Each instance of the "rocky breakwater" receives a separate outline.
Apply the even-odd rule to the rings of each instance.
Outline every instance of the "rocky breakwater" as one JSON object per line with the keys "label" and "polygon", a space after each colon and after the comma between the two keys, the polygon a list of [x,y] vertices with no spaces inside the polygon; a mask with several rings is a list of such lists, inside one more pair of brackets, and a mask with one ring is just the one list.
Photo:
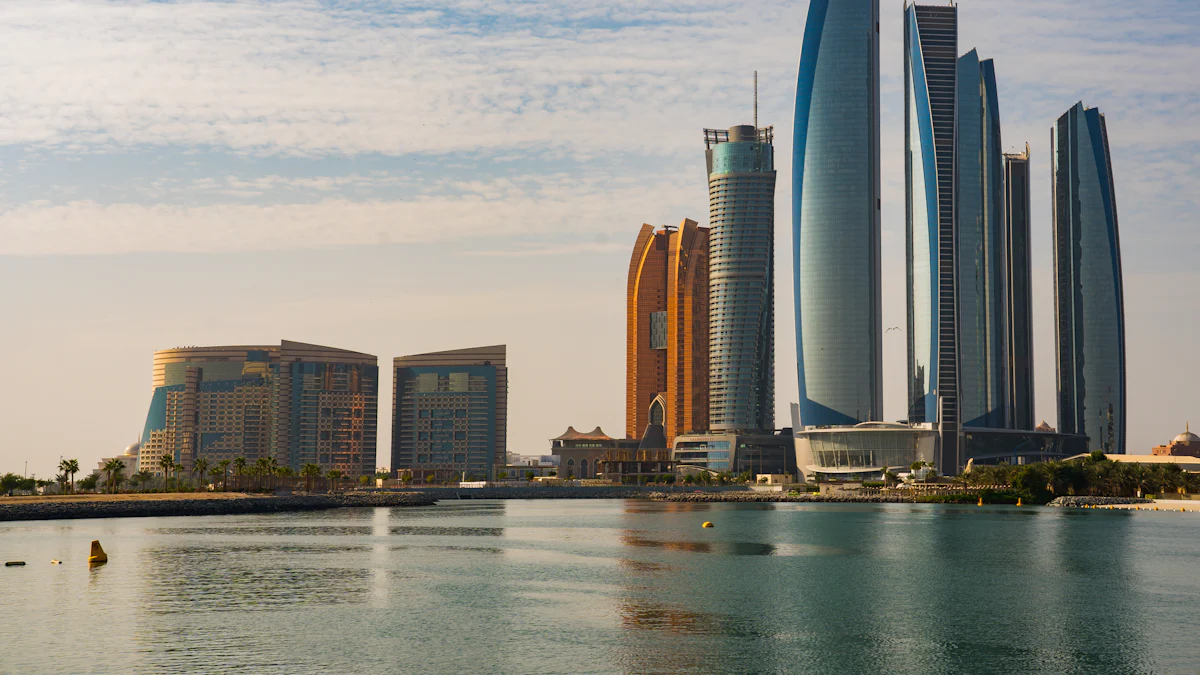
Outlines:
{"label": "rocky breakwater", "polygon": [[386,493],[348,493],[324,495],[255,496],[251,495],[224,495],[219,498],[203,497],[148,495],[118,495],[124,499],[114,499],[98,495],[96,499],[48,499],[0,503],[0,521],[13,521],[137,517],[154,517],[256,514],[324,510],[349,507],[389,507],[434,505],[437,500],[433,496],[410,492]]}
{"label": "rocky breakwater", "polygon": [[1064,496],[1056,498],[1048,503],[1047,506],[1072,507],[1077,508],[1097,506],[1139,504],[1152,504],[1154,500],[1129,497],[1071,496]]}
{"label": "rocky breakwater", "polygon": [[716,503],[721,502],[750,503],[794,502],[819,503],[911,503],[915,501],[910,497],[902,495],[850,495],[846,494],[824,495],[813,493],[792,494],[779,492],[762,492],[722,491],[724,492],[682,493],[667,493],[655,492],[649,496],[652,500],[668,502]]}

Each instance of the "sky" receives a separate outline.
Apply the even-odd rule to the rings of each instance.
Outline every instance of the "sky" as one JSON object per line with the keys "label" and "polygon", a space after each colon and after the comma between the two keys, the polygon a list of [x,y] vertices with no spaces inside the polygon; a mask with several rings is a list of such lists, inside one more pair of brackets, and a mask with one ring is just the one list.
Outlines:
{"label": "sky", "polygon": [[[0,352],[7,356],[0,393],[0,470],[51,476],[60,457],[77,457],[86,469],[138,439],[150,400],[152,351],[177,346],[302,341],[373,353],[382,365],[379,466],[389,464],[391,359],[398,355],[503,343],[508,344],[510,451],[539,455],[569,425],[624,435],[624,293],[630,252],[641,223],[707,222],[702,130],[752,122],[752,72],[759,71],[761,125],[774,125],[777,151],[776,423],[784,427],[797,394],[791,278],[790,152],[795,83],[807,3],[776,0],[585,1],[581,0],[177,0],[8,0],[0,7],[0,208]],[[959,46],[996,61],[1005,148],[1032,147],[1037,416],[1056,426],[1050,220],[1049,130],[1055,119],[1079,100],[1106,113],[1113,157],[1126,293],[1130,452],[1147,452],[1200,419],[1200,227],[1200,4],[1190,0],[962,0]],[[881,16],[884,326],[905,326],[902,6],[885,1]],[[904,418],[905,347],[901,331],[885,336],[885,417]]]}

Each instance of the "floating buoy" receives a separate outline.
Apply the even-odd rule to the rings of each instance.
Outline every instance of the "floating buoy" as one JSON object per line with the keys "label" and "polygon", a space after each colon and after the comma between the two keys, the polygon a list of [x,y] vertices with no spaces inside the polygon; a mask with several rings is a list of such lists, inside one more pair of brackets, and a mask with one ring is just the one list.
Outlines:
{"label": "floating buoy", "polygon": [[713,528],[714,526],[712,522],[706,521],[702,524],[702,528]]}
{"label": "floating buoy", "polygon": [[53,559],[49,562],[53,565],[58,565],[62,564],[60,560],[54,559]]}
{"label": "floating buoy", "polygon": [[98,540],[92,540],[91,545],[90,554],[88,558],[89,564],[98,564],[108,562],[108,557],[102,548]]}
{"label": "floating buoy", "polygon": [[27,564],[23,561],[7,561],[5,564],[6,567],[20,566],[24,566]]}
{"label": "floating buoy", "polygon": [[1018,499],[1016,506],[1021,507],[1019,506],[1023,506],[1022,500],[1023,499],[1019,498]]}
{"label": "floating buoy", "polygon": [[979,498],[977,506],[983,506],[983,502],[982,498]]}

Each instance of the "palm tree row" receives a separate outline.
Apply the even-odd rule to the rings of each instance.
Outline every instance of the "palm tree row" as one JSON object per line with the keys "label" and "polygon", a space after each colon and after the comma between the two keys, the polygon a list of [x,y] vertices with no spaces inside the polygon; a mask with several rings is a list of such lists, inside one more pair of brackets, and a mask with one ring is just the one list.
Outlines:
{"label": "palm tree row", "polygon": [[1030,498],[1049,499],[1055,496],[1077,495],[1127,497],[1143,494],[1157,494],[1181,491],[1200,492],[1200,474],[1187,473],[1177,464],[1171,463],[1148,465],[1130,462],[1116,462],[1109,460],[1101,452],[1095,452],[1081,461],[1055,461],[1023,465],[976,466],[962,478],[970,485],[1008,485],[1027,494]]}

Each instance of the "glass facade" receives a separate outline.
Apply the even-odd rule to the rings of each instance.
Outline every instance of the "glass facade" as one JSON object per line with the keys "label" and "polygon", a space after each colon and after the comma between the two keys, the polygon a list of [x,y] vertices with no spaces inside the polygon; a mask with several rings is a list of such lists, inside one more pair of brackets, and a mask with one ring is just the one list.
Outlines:
{"label": "glass facade", "polygon": [[1121,454],[1126,452],[1126,375],[1122,269],[1114,185],[1105,118],[1097,108],[1085,108],[1081,102],[1060,117],[1052,131],[1056,310],[1059,429],[1061,433],[1086,435],[1089,449]]}
{"label": "glass facade", "polygon": [[909,420],[914,423],[933,422],[956,428],[959,423],[955,259],[955,155],[957,47],[957,8],[953,6],[925,6],[912,4],[905,7],[905,71],[906,225],[907,263]]}
{"label": "glass facade", "polygon": [[710,206],[709,255],[709,428],[715,430],[757,430],[774,428],[774,196],[776,176],[773,161],[773,129],[739,125],[727,131],[705,130]]}
{"label": "glass facade", "polygon": [[882,349],[880,255],[879,82],[878,0],[813,0],[810,4],[799,68],[793,138],[793,226],[797,351],[801,424],[808,426],[847,425],[882,417]]}
{"label": "glass facade", "polygon": [[1025,153],[1005,155],[1005,237],[1007,244],[1007,294],[1009,330],[1009,391],[1010,428],[1030,431],[1037,423],[1034,414],[1034,382],[1032,316],[1032,267],[1031,248],[1029,150],[1027,145]]}
{"label": "glass facade", "polygon": [[961,419],[966,426],[1004,428],[1008,423],[1008,336],[1006,290],[1006,263],[1003,210],[1003,162],[995,72],[992,60],[980,61],[974,49],[958,59],[957,86],[956,230],[958,341]]}
{"label": "glass facade", "polygon": [[393,469],[414,470],[422,473],[471,474],[482,479],[493,475],[496,437],[496,367],[488,365],[465,365],[434,367],[398,367],[395,371],[396,400]]}

